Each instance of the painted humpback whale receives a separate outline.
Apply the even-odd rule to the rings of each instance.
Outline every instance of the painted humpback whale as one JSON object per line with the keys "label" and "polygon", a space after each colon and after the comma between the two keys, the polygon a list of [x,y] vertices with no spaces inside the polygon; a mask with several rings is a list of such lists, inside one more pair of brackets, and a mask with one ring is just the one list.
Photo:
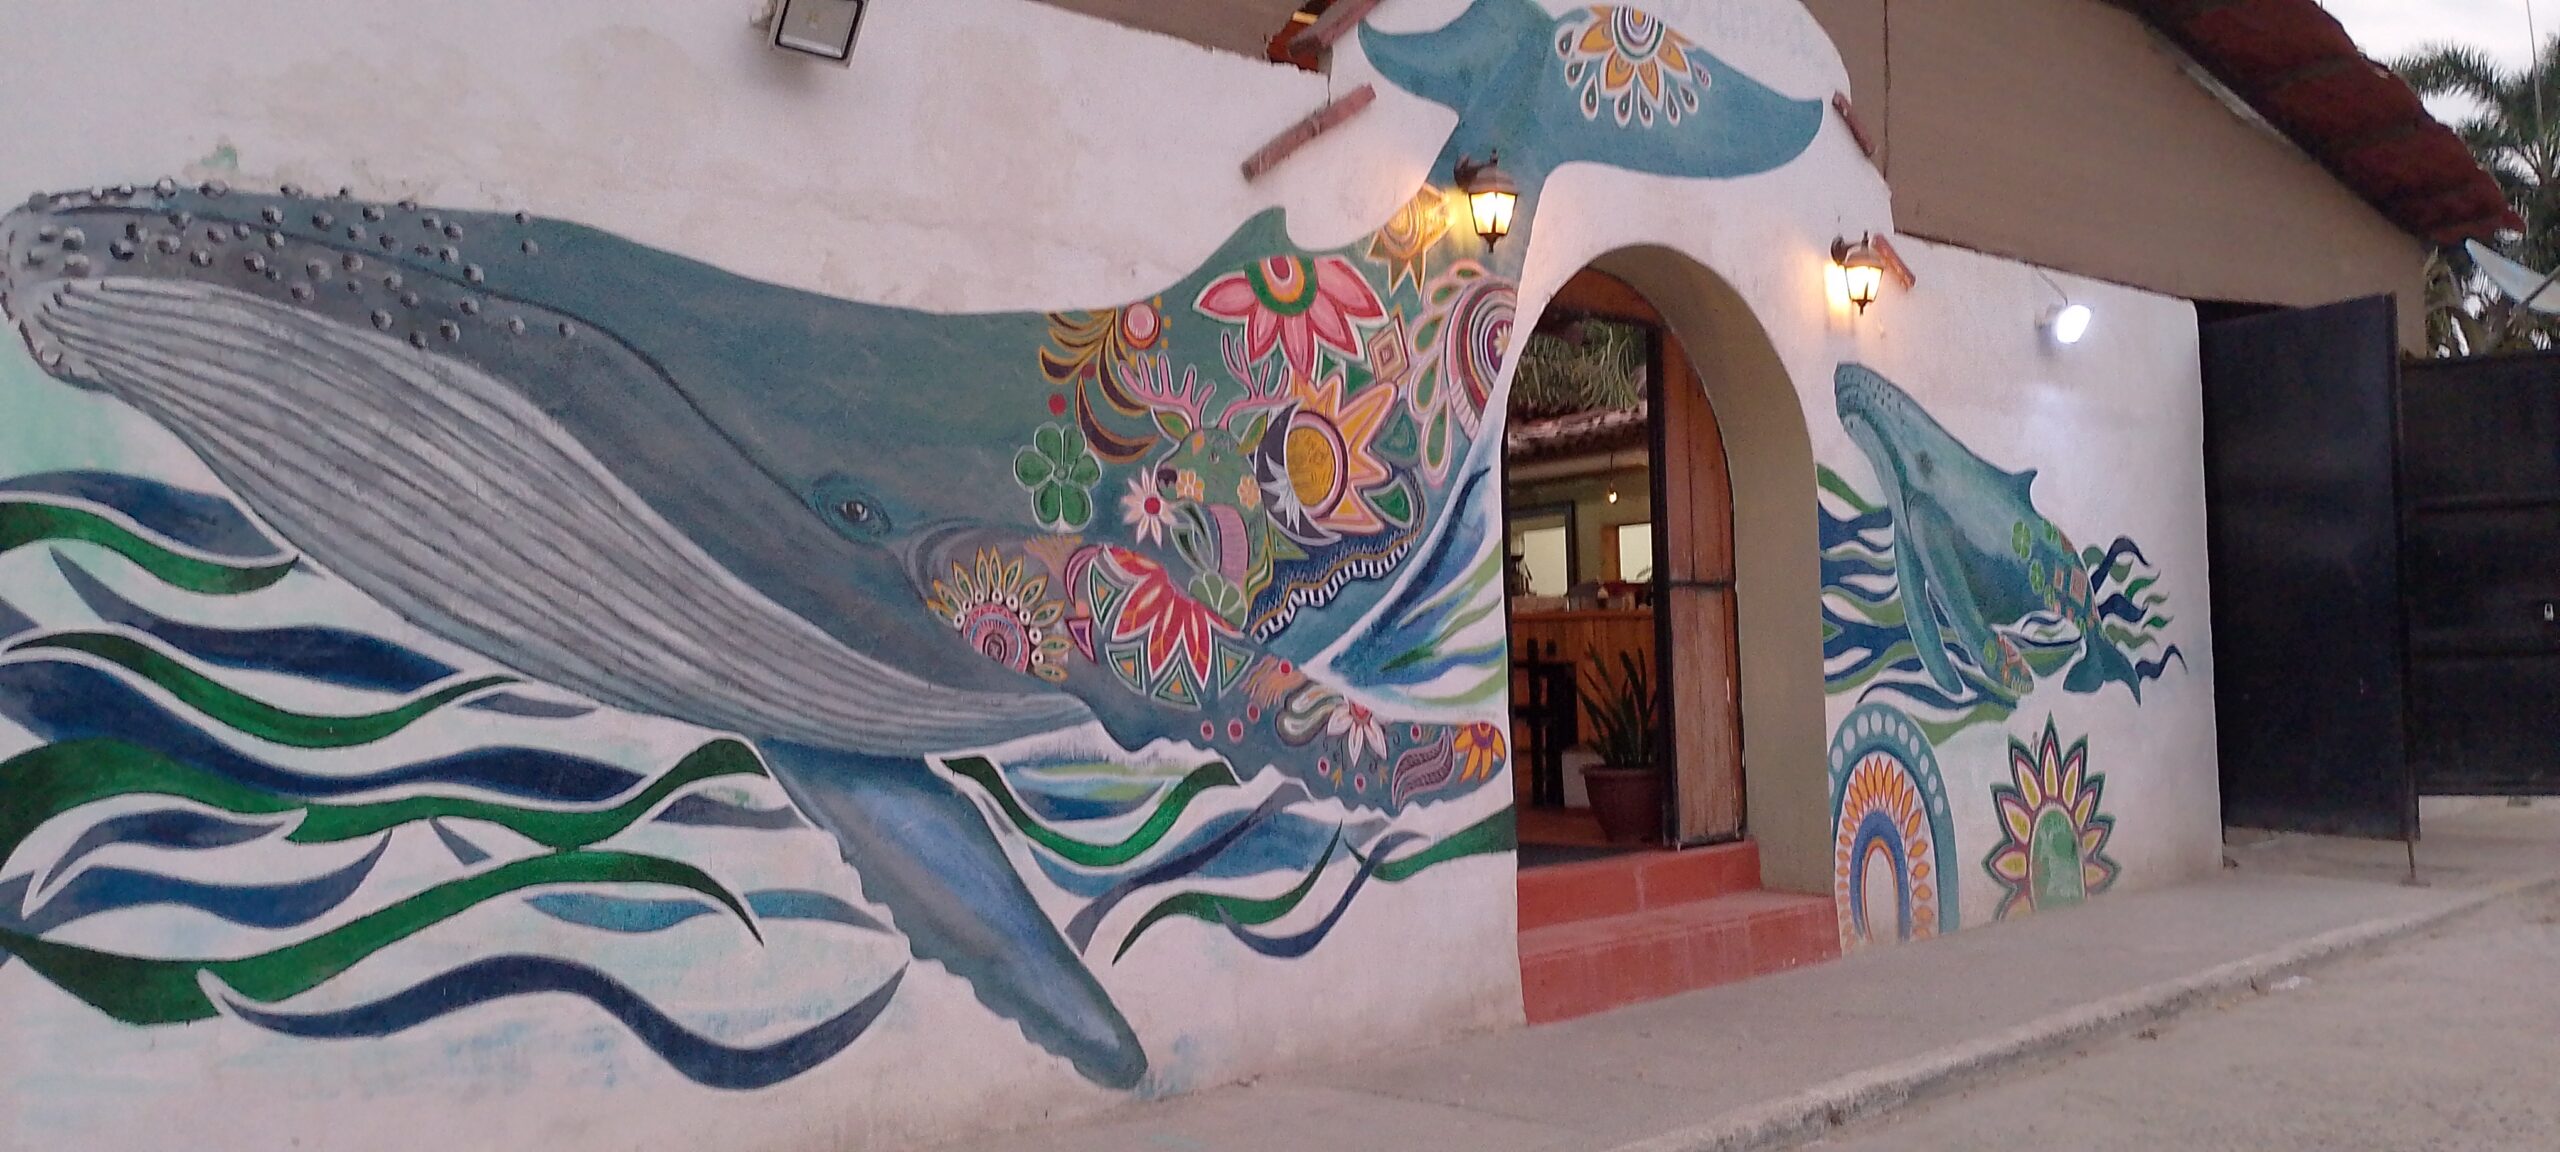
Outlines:
{"label": "painted humpback whale", "polygon": [[2034,470],[2011,473],[1993,466],[1960,443],[1897,386],[1863,365],[1843,364],[1835,373],[1836,414],[1884,486],[1894,526],[1894,562],[1907,626],[1923,667],[1940,688],[1952,693],[1965,687],[1964,675],[1949,656],[1950,642],[1991,679],[1985,686],[2012,700],[2033,687],[2034,675],[2016,644],[2000,630],[2040,613],[2059,615],[2079,630],[2080,650],[2064,680],[2066,691],[2087,695],[2119,681],[2140,697],[2142,677],[2125,653],[2106,637],[2091,591],[2091,572],[2068,538],[2031,503]]}
{"label": "painted humpback whale", "polygon": [[[1433,183],[1474,140],[1499,138],[1524,191],[1519,241],[1490,257],[1425,194],[1372,239],[1323,253],[1296,248],[1275,212],[1248,222],[1195,274],[1154,298],[1092,313],[941,315],[836,300],[753,281],[562,220],[162,183],[36,196],[0,220],[0,303],[48,374],[115,397],[173,431],[248,505],[311,559],[425,629],[597,702],[744,734],[924,957],[967,979],[982,1002],[1100,1084],[1134,1086],[1148,1059],[1110,997],[1031,897],[983,816],[932,759],[1096,724],[1120,747],[1193,740],[1250,773],[1274,767],[1354,807],[1392,812],[1499,780],[1496,725],[1387,720],[1363,702],[1361,672],[1418,678],[1407,648],[1313,673],[1310,657],[1351,652],[1380,613],[1493,640],[1452,649],[1480,680],[1502,674],[1499,618],[1430,585],[1481,568],[1515,272],[1543,177],[1575,159],[1693,178],[1748,175],[1792,160],[1821,127],[1820,104],[1779,97],[1631,9],[1589,9],[1552,18],[1528,0],[1483,0],[1444,30],[1363,40],[1389,80],[1462,112]],[[1195,366],[1224,364],[1234,398],[1215,405]]]}

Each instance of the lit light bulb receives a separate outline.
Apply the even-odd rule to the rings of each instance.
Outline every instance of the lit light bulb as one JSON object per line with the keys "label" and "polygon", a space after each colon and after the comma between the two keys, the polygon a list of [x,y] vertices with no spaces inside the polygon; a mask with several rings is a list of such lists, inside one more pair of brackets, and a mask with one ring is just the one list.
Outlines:
{"label": "lit light bulb", "polygon": [[2093,320],[2093,312],[2089,307],[2076,303],[2069,303],[2054,310],[2047,315],[2046,326],[2057,343],[2064,345],[2075,345],[2085,337]]}

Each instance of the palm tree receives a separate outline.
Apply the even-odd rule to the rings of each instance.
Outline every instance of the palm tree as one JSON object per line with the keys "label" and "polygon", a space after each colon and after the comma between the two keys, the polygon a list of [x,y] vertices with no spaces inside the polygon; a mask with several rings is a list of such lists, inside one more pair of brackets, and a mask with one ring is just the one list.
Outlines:
{"label": "palm tree", "polygon": [[[2475,106],[2473,114],[2453,126],[2480,164],[2494,177],[2526,226],[2521,234],[2500,237],[2496,247],[2504,254],[2535,269],[2560,268],[2560,130],[2560,36],[2545,41],[2530,67],[2507,70],[2473,47],[2435,45],[2391,63],[2391,68],[2424,97],[2463,97]],[[2553,346],[2560,324],[2517,308],[2501,294],[2481,286],[2468,258],[2455,248],[2441,254],[2442,268],[2430,267],[2429,302],[2431,335],[2440,354],[2476,354],[2517,348]]]}

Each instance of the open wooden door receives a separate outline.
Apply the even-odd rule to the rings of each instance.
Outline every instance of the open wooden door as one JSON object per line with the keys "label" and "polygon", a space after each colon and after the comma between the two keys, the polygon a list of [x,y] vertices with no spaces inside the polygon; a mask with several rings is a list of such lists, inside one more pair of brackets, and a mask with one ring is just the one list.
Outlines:
{"label": "open wooden door", "polygon": [[1675,763],[1670,839],[1681,846],[1737,840],[1744,834],[1744,800],[1737,666],[1732,500],[1726,455],[1714,412],[1678,339],[1666,330],[1659,344],[1661,361],[1652,377],[1655,496],[1656,597],[1671,746]]}

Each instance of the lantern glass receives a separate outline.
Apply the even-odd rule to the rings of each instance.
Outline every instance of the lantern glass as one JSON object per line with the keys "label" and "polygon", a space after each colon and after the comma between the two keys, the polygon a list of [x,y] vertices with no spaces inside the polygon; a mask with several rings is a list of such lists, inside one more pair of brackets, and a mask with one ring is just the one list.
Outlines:
{"label": "lantern glass", "polygon": [[1471,192],[1468,197],[1474,228],[1477,234],[1489,243],[1507,236],[1510,230],[1517,199],[1516,193],[1501,188]]}
{"label": "lantern glass", "polygon": [[1873,264],[1853,263],[1843,266],[1843,280],[1849,302],[1862,311],[1880,297],[1884,269]]}

